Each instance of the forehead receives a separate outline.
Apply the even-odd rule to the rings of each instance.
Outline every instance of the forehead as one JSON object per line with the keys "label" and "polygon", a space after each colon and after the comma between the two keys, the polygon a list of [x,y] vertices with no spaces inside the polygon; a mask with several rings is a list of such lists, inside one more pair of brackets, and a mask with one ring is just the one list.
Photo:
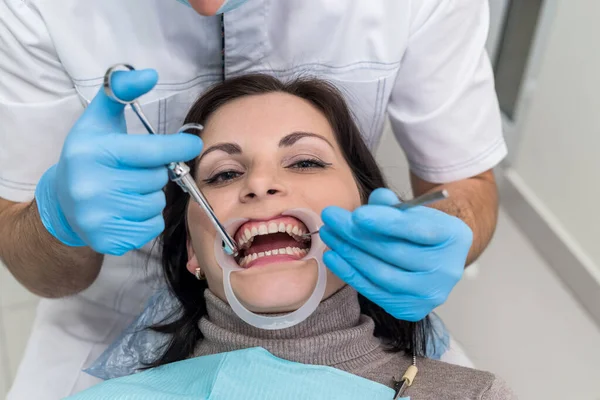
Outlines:
{"label": "forehead", "polygon": [[286,93],[271,93],[241,97],[230,102],[219,108],[208,120],[205,125],[205,129],[202,135],[204,142],[208,144],[216,142],[229,141],[237,141],[255,138],[266,139],[270,137],[278,139],[292,132],[303,131],[317,133],[329,139],[334,140],[334,136],[330,125],[326,117],[314,106],[306,100]]}

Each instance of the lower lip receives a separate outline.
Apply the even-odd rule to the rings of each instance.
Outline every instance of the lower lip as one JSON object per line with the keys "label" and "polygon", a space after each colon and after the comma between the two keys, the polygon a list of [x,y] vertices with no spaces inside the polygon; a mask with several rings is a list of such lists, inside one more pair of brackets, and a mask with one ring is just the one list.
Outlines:
{"label": "lower lip", "polygon": [[243,267],[245,269],[264,266],[274,263],[281,263],[301,260],[302,258],[295,257],[290,255],[277,255],[275,256],[268,256],[262,257],[250,262]]}

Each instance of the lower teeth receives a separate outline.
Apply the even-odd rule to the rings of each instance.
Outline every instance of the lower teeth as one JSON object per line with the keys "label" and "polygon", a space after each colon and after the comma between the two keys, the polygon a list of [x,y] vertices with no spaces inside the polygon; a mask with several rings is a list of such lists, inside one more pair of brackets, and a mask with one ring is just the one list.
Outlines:
{"label": "lower teeth", "polygon": [[256,260],[256,259],[273,255],[294,255],[298,256],[303,257],[308,253],[308,249],[293,248],[289,247],[288,248],[256,253],[251,254],[244,257],[239,261],[239,266],[244,266],[250,262]]}

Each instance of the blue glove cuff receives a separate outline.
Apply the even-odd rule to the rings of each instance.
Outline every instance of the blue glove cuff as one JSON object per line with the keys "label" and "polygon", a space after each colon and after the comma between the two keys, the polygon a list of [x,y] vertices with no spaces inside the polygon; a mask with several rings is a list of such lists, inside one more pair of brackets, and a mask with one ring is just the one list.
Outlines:
{"label": "blue glove cuff", "polygon": [[86,245],[72,229],[69,225],[57,199],[55,187],[56,173],[57,166],[54,165],[44,173],[36,188],[35,197],[40,217],[43,224],[49,233],[65,245],[73,247],[82,247]]}

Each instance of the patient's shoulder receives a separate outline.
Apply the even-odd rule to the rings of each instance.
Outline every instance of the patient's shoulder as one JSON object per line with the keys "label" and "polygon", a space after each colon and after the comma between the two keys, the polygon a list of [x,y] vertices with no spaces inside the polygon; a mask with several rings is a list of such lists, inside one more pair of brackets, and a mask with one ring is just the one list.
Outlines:
{"label": "patient's shoulder", "polygon": [[505,399],[516,400],[517,398],[516,394],[512,390],[505,381],[500,378],[496,377],[489,390],[484,395],[483,399],[488,400]]}
{"label": "patient's shoulder", "polygon": [[514,393],[503,380],[492,373],[463,367],[428,359],[420,359],[417,364],[419,371],[413,385],[407,394],[412,392],[411,398],[418,399],[442,399],[513,400],[518,399]]}

